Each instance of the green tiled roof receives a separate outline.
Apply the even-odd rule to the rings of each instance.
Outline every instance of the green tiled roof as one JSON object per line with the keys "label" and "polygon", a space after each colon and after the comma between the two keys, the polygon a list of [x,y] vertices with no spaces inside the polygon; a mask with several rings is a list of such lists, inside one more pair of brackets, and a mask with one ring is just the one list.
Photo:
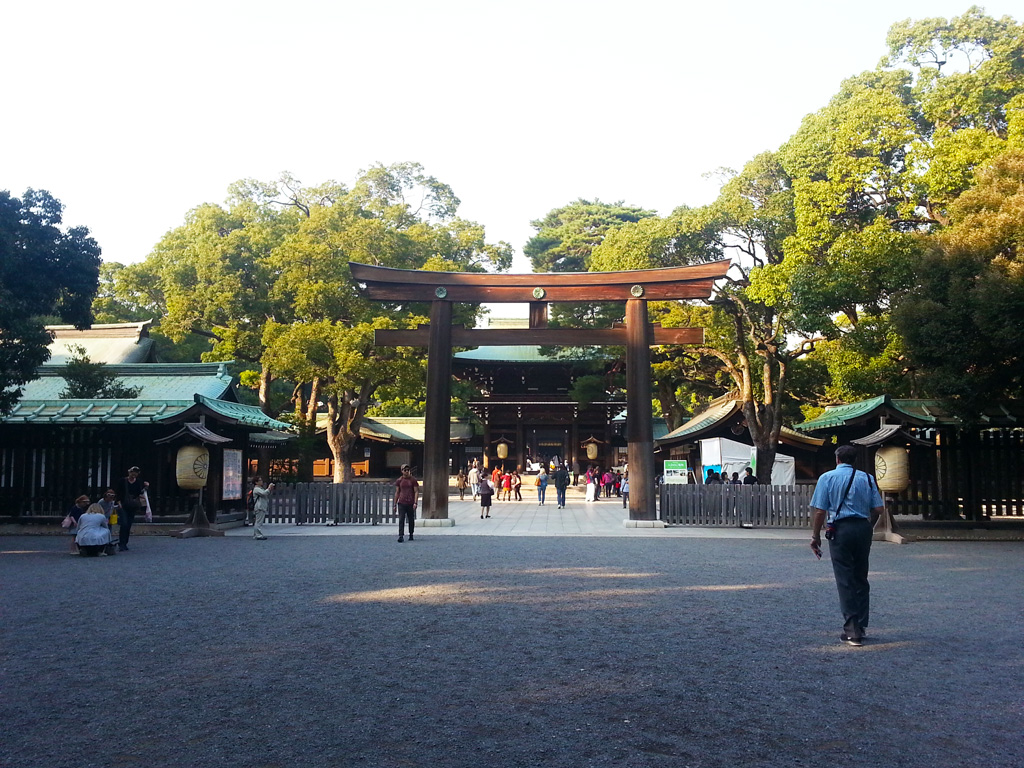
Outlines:
{"label": "green tiled roof", "polygon": [[272,418],[263,413],[258,407],[206,397],[196,394],[195,402],[204,405],[215,412],[225,417],[249,426],[286,431],[291,429],[291,425]]}
{"label": "green tiled roof", "polygon": [[[121,385],[140,388],[138,400],[164,401],[192,401],[195,394],[216,398],[222,397],[230,388],[232,379],[227,371],[226,363],[188,363],[172,364],[145,363],[139,364],[106,365],[105,370],[116,375]],[[22,401],[58,401],[67,383],[61,375],[63,368],[56,366],[43,366],[38,369],[39,377],[23,386]]]}
{"label": "green tiled roof", "polygon": [[[373,440],[401,443],[423,443],[425,439],[425,417],[365,417],[360,428],[361,437]],[[465,418],[452,418],[450,424],[450,441],[455,442],[464,442],[473,436],[473,425]],[[317,418],[317,430],[325,430],[327,414],[319,414]]]}
{"label": "green tiled roof", "polygon": [[[541,354],[542,347],[525,345],[509,345],[507,346],[484,346],[463,352],[455,353],[454,358],[460,361],[500,362],[511,363],[535,363],[554,364],[568,362],[573,362],[576,358],[567,357],[563,358],[548,356]],[[608,354],[589,355],[587,359],[612,359]],[[602,349],[600,348],[583,347],[587,349]]]}
{"label": "green tiled roof", "polygon": [[[673,431],[662,437],[655,437],[655,441],[661,443],[675,443],[690,439],[695,439],[717,427],[722,426],[740,410],[740,402],[728,394],[711,402],[707,408]],[[822,441],[799,433],[783,425],[780,434],[780,441],[790,445],[808,447],[815,447],[821,445]]]}
{"label": "green tiled roof", "polygon": [[23,423],[98,424],[119,424],[157,422],[177,415],[194,405],[194,400],[179,401],[134,399],[114,400],[27,400],[22,398],[7,416],[0,418],[0,423],[11,424]]}
{"label": "green tiled roof", "polygon": [[877,409],[887,404],[889,397],[885,395],[853,403],[827,407],[824,413],[812,420],[796,425],[797,429],[807,432],[841,426],[849,422],[865,418]]}
{"label": "green tiled roof", "polygon": [[[961,421],[940,399],[893,399],[888,394],[871,399],[827,408],[820,416],[796,426],[802,431],[808,432],[846,426],[871,417],[890,416],[894,421],[915,426],[934,427],[961,425]],[[1024,402],[1012,400],[987,403],[978,418],[980,427],[1020,426],[1024,421]]]}
{"label": "green tiled roof", "polygon": [[[652,416],[652,426],[653,440],[656,441],[667,435],[669,431],[664,417]],[[627,411],[623,410],[612,419],[613,423],[624,423],[627,418]]]}
{"label": "green tiled roof", "polygon": [[143,363],[149,360],[154,341],[148,335],[152,320],[131,323],[99,324],[81,330],[65,325],[46,326],[53,335],[53,340],[49,345],[50,357],[44,365],[48,367],[66,365],[73,353],[71,347],[83,347],[87,355],[92,362],[114,364]]}
{"label": "green tiled roof", "polygon": [[95,424],[130,424],[162,422],[179,416],[199,404],[226,418],[245,425],[278,430],[290,430],[290,425],[267,416],[257,407],[205,397],[197,394],[186,400],[162,400],[158,401],[138,399],[108,400],[49,400],[45,401],[23,400],[0,422],[10,424],[24,423]]}
{"label": "green tiled roof", "polygon": [[739,403],[732,399],[721,398],[710,404],[707,409],[697,414],[679,427],[661,438],[654,438],[658,441],[679,441],[691,436],[695,436],[729,418],[738,409]]}

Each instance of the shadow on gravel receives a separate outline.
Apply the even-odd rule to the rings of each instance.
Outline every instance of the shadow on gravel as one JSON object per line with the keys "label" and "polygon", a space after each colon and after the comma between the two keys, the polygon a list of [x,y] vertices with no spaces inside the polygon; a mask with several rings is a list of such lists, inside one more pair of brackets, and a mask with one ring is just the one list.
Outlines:
{"label": "shadow on gravel", "polygon": [[73,766],[440,766],[502,768],[506,766],[781,766],[853,764],[868,766],[1020,766],[1024,761],[1020,732],[1024,663],[1019,638],[1024,607],[1024,545],[1014,543],[876,544],[873,553],[873,611],[868,644],[856,649],[839,644],[840,622],[830,567],[811,558],[805,542],[769,540],[434,537],[410,545],[397,547],[390,537],[300,537],[256,543],[242,537],[185,541],[140,536],[129,553],[95,559],[67,557],[64,537],[0,539],[1,765],[23,768]]}

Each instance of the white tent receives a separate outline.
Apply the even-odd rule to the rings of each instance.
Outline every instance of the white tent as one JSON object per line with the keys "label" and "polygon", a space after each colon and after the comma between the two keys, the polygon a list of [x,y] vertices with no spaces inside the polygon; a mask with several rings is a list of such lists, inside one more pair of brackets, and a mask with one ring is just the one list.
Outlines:
{"label": "white tent", "polygon": [[[701,473],[701,483],[706,476],[709,469],[726,473],[729,477],[736,471],[742,479],[746,466],[754,467],[756,451],[753,447],[724,438],[700,439]],[[776,453],[772,474],[772,485],[796,486],[795,461],[793,457]]]}

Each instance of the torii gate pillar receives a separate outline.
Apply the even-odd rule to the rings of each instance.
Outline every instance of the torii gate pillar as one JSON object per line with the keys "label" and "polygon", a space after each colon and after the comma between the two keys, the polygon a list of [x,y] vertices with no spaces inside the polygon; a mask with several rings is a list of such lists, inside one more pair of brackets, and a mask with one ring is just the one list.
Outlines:
{"label": "torii gate pillar", "polygon": [[630,480],[629,507],[629,521],[656,521],[657,515],[654,481],[655,471],[653,451],[653,430],[651,408],[652,398],[650,345],[652,341],[648,318],[647,301],[643,299],[631,299],[626,302],[627,345],[626,350],[626,392],[627,405],[626,436],[628,447],[628,469]]}
{"label": "torii gate pillar", "polygon": [[449,301],[435,300],[431,303],[427,368],[422,513],[423,520],[448,520],[449,456],[451,400],[450,387],[452,367],[452,305]]}

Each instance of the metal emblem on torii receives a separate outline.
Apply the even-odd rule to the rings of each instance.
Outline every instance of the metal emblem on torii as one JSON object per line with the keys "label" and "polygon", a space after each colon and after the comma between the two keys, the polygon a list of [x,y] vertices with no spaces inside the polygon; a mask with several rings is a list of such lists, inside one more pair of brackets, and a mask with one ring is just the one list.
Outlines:
{"label": "metal emblem on torii", "polygon": [[[378,301],[431,302],[430,324],[414,330],[376,330],[376,346],[424,346],[428,347],[422,507],[424,520],[448,521],[448,503],[452,346],[541,345],[580,346],[624,345],[626,349],[627,437],[630,480],[629,519],[624,522],[657,520],[651,406],[650,345],[703,343],[704,328],[663,328],[648,321],[648,300],[678,300],[710,297],[716,279],[723,278],[732,262],[724,260],[691,266],[614,272],[510,274],[437,272],[388,268],[349,262],[351,273],[367,298]],[[596,302],[601,301],[626,301],[625,323],[606,329],[553,329],[547,327],[547,305],[551,302]],[[528,329],[470,329],[452,326],[452,304],[456,302],[483,303],[529,303],[530,324]]]}

